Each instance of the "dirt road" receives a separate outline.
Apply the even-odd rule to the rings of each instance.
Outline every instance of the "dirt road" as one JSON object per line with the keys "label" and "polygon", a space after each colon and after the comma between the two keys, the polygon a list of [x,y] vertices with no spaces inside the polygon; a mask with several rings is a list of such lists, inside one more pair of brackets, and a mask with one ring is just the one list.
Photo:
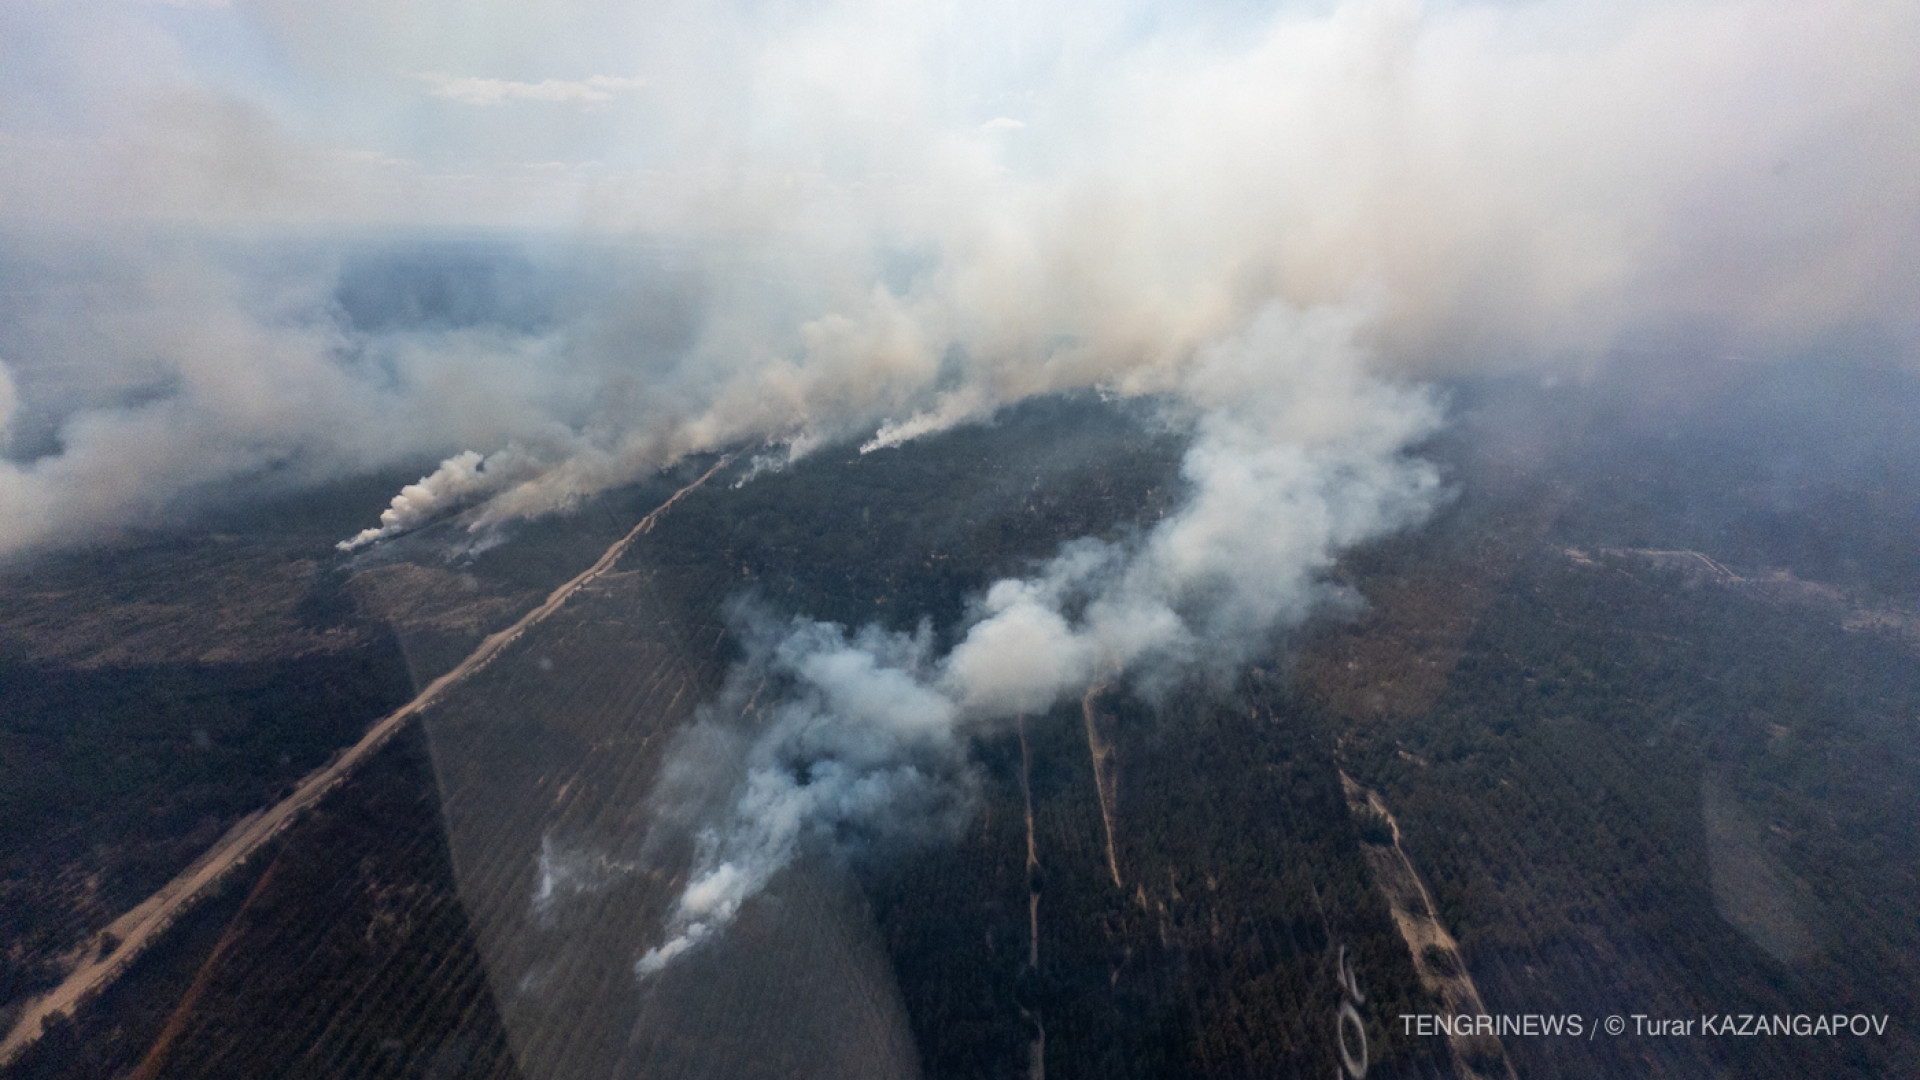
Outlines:
{"label": "dirt road", "polygon": [[560,609],[572,595],[609,570],[638,537],[650,531],[663,513],[734,460],[730,453],[649,513],[587,569],[558,588],[509,627],[487,637],[466,659],[420,691],[414,699],[373,725],[360,741],[308,776],[282,802],[241,819],[203,855],[153,895],[105,928],[119,944],[103,957],[93,949],[58,987],[28,1004],[0,1046],[0,1066],[41,1035],[45,1018],[70,1010],[104,988],[184,912],[336,786],[340,785],[407,723],[453,687],[484,666],[527,631]]}

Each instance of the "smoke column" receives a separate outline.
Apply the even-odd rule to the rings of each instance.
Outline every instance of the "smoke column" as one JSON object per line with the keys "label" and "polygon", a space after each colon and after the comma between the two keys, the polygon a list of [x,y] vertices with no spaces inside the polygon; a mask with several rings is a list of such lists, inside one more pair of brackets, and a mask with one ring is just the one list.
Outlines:
{"label": "smoke column", "polygon": [[748,743],[716,757],[714,747],[734,745],[707,732],[685,739],[654,802],[669,819],[701,789],[741,775],[726,807],[696,831],[696,860],[659,944],[646,950],[635,971],[649,977],[724,929],[746,903],[803,850],[835,852],[854,844],[923,840],[952,832],[970,809],[966,741],[1020,714],[1042,711],[1114,672],[1170,682],[1205,665],[1229,667],[1264,646],[1270,629],[1299,622],[1328,591],[1322,575],[1340,549],[1421,520],[1441,492],[1435,470],[1405,452],[1438,425],[1439,411],[1429,395],[1366,376],[1352,343],[1353,318],[1341,312],[1297,313],[1274,307],[1259,315],[1242,335],[1202,350],[1182,376],[1179,396],[1197,411],[1181,471],[1192,487],[1188,501],[1134,544],[1072,541],[1032,576],[995,581],[976,602],[965,637],[945,656],[932,656],[928,626],[912,636],[869,626],[854,633],[800,616],[784,626],[747,625],[748,659],[729,681],[729,715],[739,712],[743,689],[767,678],[783,690]]}
{"label": "smoke column", "polygon": [[466,451],[442,462],[438,469],[403,489],[381,515],[379,528],[369,528],[337,545],[342,551],[353,551],[418,526],[448,508],[468,499],[498,491],[517,476],[524,477],[538,467],[519,448],[511,447],[486,457],[474,451]]}

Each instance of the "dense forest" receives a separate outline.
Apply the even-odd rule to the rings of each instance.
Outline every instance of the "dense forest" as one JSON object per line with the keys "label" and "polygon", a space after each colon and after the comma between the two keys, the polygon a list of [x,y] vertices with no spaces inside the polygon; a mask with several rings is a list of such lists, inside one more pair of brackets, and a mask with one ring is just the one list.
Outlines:
{"label": "dense forest", "polygon": [[[1710,1012],[1861,1012],[1913,1016],[1920,940],[1916,853],[1920,851],[1920,766],[1911,726],[1920,714],[1920,662],[1899,639],[1851,631],[1809,612],[1622,555],[1585,560],[1547,551],[1524,567],[1481,620],[1432,708],[1420,715],[1353,724],[1343,747],[1352,767],[1396,807],[1407,843],[1495,1010],[1695,1016]],[[1743,1075],[1887,1075],[1914,1050],[1908,1036],[1882,1041],[1762,1043],[1715,1040],[1605,1046],[1558,1054],[1550,1043],[1517,1041],[1510,1048],[1523,1072],[1601,1076],[1657,1063],[1674,1074],[1728,1067]]]}
{"label": "dense forest", "polygon": [[[1086,398],[1033,401],[996,420],[870,455],[830,447],[784,469],[756,473],[751,454],[676,506],[604,579],[502,654],[92,1003],[11,1068],[8,1075],[288,1075],[537,1077],[604,1066],[667,1074],[781,1075],[823,1068],[815,1023],[875,1033],[841,1075],[907,1059],[927,1077],[1072,1076],[1321,1076],[1337,1068],[1342,957],[1362,987],[1370,1076],[1456,1076],[1447,1039],[1406,1034],[1397,1016],[1437,1011],[1363,848],[1392,842],[1384,817],[1350,811],[1341,771],[1379,795],[1488,1009],[1498,1013],[1866,1012],[1894,1017],[1888,1038],[1842,1040],[1503,1040],[1518,1076],[1908,1075],[1920,951],[1920,661],[1897,616],[1909,595],[1887,579],[1905,504],[1867,450],[1795,450],[1831,480],[1782,492],[1780,469],[1730,453],[1726,436],[1584,420],[1553,454],[1506,428],[1512,386],[1460,389],[1456,425],[1423,451],[1443,463],[1456,496],[1426,528],[1348,554],[1336,573],[1359,601],[1279,640],[1237,678],[1140,689],[1122,681],[975,739],[968,752],[979,805],[957,838],[802,861],[673,994],[635,985],[631,962],[658,931],[688,852],[648,846],[647,799],[672,740],[718,693],[739,651],[737,607],[909,631],[924,618],[948,645],[984,584],[1028,569],[1076,536],[1134,536],[1181,501],[1180,439],[1149,411]],[[107,915],[192,855],[195,835],[257,805],[522,604],[584,564],[707,461],[478,543],[452,520],[332,567],[310,617],[378,628],[379,649],[209,673],[8,663],[7,768],[42,761],[7,825],[50,846],[90,835],[127,854]],[[1841,552],[1821,533],[1820,517],[1849,497],[1865,547]],[[56,944],[88,929],[51,892],[30,914]],[[17,986],[49,976],[10,957],[51,955],[37,946],[9,954]],[[557,883],[575,899],[556,916],[533,902]]]}

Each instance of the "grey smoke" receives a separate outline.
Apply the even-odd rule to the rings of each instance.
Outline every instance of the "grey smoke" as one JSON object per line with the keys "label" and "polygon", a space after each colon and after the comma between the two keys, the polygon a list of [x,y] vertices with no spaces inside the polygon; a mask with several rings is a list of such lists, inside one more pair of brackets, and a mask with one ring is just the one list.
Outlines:
{"label": "grey smoke", "polygon": [[635,970],[650,975],[725,928],[745,904],[807,845],[843,846],[850,831],[872,837],[909,831],[934,833],[961,820],[969,805],[957,705],[935,687],[928,628],[910,636],[870,627],[850,636],[837,626],[797,617],[786,627],[750,636],[753,656],[730,680],[734,707],[750,677],[777,679],[790,688],[779,700],[767,704],[763,729],[750,742],[733,747],[712,735],[680,742],[655,801],[668,818],[717,775],[741,775],[736,791],[714,820],[698,829],[692,877],[673,911],[668,939],[642,956]]}
{"label": "grey smoke", "polygon": [[753,736],[728,755],[709,732],[675,756],[655,808],[671,820],[696,789],[731,784],[733,796],[698,826],[694,864],[659,943],[642,954],[635,971],[649,977],[723,930],[745,904],[805,850],[842,850],[849,840],[896,840],[950,831],[969,807],[966,743],[1018,714],[1037,712],[1120,673],[1172,679],[1207,665],[1233,665],[1266,646],[1270,630],[1300,622],[1330,591],[1324,574],[1340,550],[1423,519],[1441,493],[1435,469],[1406,452],[1439,423],[1439,409],[1427,393],[1367,376],[1358,361],[1349,314],[1269,308],[1238,337],[1203,348],[1181,378],[1180,397],[1197,411],[1182,470],[1192,489],[1187,502],[1132,544],[1076,539],[1032,575],[995,581],[976,602],[964,638],[945,656],[933,656],[928,626],[912,636],[869,626],[855,633],[800,617],[779,633],[749,632],[749,660],[730,680],[730,693],[703,723],[740,708],[745,686],[768,680],[787,690],[764,704]]}
{"label": "grey smoke", "polygon": [[[1003,19],[1051,61],[1005,57],[939,18],[890,4],[824,4],[753,52],[715,57],[740,85],[709,88],[728,109],[687,153],[753,163],[700,197],[659,189],[659,205],[689,206],[688,226],[724,238],[739,277],[709,294],[708,320],[679,377],[650,388],[673,403],[493,504],[496,516],[536,514],[694,451],[770,436],[807,448],[857,435],[870,451],[979,418],[1030,395],[1097,386],[1129,394],[1165,389],[1197,348],[1235,333],[1275,299],[1298,308],[1369,303],[1373,368],[1418,373],[1524,366],[1580,374],[1627,331],[1669,319],[1704,319],[1724,328],[1730,348],[1765,356],[1791,350],[1837,320],[1885,320],[1913,343],[1920,188],[1904,148],[1920,144],[1920,124],[1905,103],[1920,93],[1920,15],[1898,3],[1463,4],[1357,1],[1252,15],[1195,14],[1144,40],[1119,18],[1074,5],[979,12],[980,34]],[[1018,127],[994,124],[1004,101],[1031,98]],[[963,122],[953,83],[986,105]],[[781,284],[770,290],[745,285],[749,273]]]}
{"label": "grey smoke", "polygon": [[485,326],[374,332],[354,327],[333,302],[341,245],[227,245],[159,237],[96,243],[70,238],[21,236],[0,257],[0,340],[4,378],[13,391],[8,458],[0,459],[0,554],[51,545],[163,518],[182,504],[212,500],[237,479],[273,477],[280,491],[445,454],[462,443],[499,446],[478,476],[436,480],[400,498],[395,521],[404,523],[492,484],[524,478],[535,462],[558,460],[577,439],[573,426],[588,413],[599,376],[557,348],[551,334]]}
{"label": "grey smoke", "polygon": [[[0,318],[0,348],[27,417],[60,416],[60,437],[0,468],[0,552],[73,541],[144,517],[172,498],[275,467],[297,482],[522,446],[538,466],[478,499],[477,524],[554,512],[697,452],[773,438],[799,453],[847,437],[882,449],[1037,394],[1096,387],[1126,394],[1165,392],[1199,348],[1241,332],[1264,306],[1371,305],[1369,367],[1391,375],[1528,366],[1581,375],[1626,332],[1687,318],[1718,327],[1726,351],[1761,357],[1791,352],[1837,324],[1876,323],[1910,353],[1920,334],[1919,170],[1920,9],[1897,0],[1469,3],[1366,0],[1267,7],[985,3],[954,19],[938,8],[873,0],[774,6],[751,19],[724,3],[568,1],[537,10],[499,0],[303,5],[273,0],[248,6],[6,5],[0,15],[0,227],[57,232],[45,250],[85,282],[40,319]],[[342,326],[236,296],[261,268],[223,257],[155,252],[152,235],[367,236],[429,226],[559,232],[605,248],[669,243],[691,253],[672,297],[643,279],[593,292],[538,332],[436,327],[382,337],[404,377],[384,383],[341,359]],[[56,401],[46,371],[86,364],[104,384],[177,385],[179,402]],[[594,107],[505,91],[480,103],[436,97],[419,72],[451,72],[484,87],[621,87]],[[123,264],[172,291],[122,305]],[[294,275],[311,300],[331,284],[323,266]]]}
{"label": "grey smoke", "polygon": [[415,483],[404,487],[381,515],[379,526],[366,529],[337,545],[342,551],[353,551],[416,527],[449,508],[479,496],[496,492],[518,479],[522,479],[537,471],[538,464],[517,446],[511,446],[486,457],[474,451],[465,451],[442,462],[436,470]]}

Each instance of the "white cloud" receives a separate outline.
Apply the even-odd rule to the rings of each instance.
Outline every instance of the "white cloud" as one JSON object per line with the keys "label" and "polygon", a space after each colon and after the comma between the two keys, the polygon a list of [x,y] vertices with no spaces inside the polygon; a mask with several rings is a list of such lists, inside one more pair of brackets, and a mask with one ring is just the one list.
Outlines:
{"label": "white cloud", "polygon": [[473,105],[495,105],[513,101],[534,101],[591,105],[607,103],[620,93],[638,89],[646,84],[641,78],[595,75],[583,80],[568,81],[549,79],[538,82],[524,82],[499,79],[448,75],[444,73],[421,73],[413,77],[430,85],[429,93],[433,96]]}
{"label": "white cloud", "polygon": [[1027,126],[1023,121],[1001,116],[980,125],[980,130],[988,132],[1023,129]]}

